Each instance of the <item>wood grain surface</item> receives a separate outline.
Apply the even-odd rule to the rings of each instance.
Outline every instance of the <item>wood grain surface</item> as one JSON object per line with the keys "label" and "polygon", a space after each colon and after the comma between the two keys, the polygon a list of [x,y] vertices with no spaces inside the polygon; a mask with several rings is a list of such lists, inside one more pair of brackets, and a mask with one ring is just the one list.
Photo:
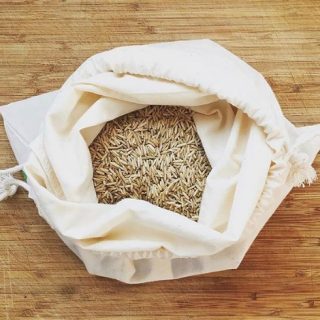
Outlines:
{"label": "wood grain surface", "polygon": [[[21,189],[15,197],[0,204],[0,319],[233,319],[320,319],[320,183],[316,182],[312,186],[293,190],[261,232],[238,270],[214,273],[177,280],[130,286],[117,281],[89,275],[79,260],[66,247],[38,214],[33,203]],[[209,1],[62,1],[0,1],[0,105],[59,88],[71,72],[92,54],[114,47],[124,45],[184,39],[211,38],[236,54],[264,74],[276,93],[286,116],[297,125],[320,123],[320,31],[320,1]],[[16,163],[0,121],[0,168],[9,167]],[[314,165],[320,171],[319,155]]]}

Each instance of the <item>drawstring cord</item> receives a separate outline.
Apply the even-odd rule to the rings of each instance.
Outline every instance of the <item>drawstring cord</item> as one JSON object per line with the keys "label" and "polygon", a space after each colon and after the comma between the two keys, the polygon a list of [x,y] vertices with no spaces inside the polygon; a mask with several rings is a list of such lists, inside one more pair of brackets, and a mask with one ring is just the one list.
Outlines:
{"label": "drawstring cord", "polygon": [[304,187],[306,184],[309,185],[314,182],[317,178],[317,174],[315,170],[309,162],[309,157],[307,154],[303,153],[293,153],[290,157],[290,162],[292,166],[292,169],[289,175],[289,178],[291,182],[292,180],[294,186],[297,187]]}
{"label": "drawstring cord", "polygon": [[23,187],[24,189],[29,190],[29,185],[25,182],[14,177],[13,178],[13,174],[18,172],[22,170],[23,169],[23,165],[18,165],[16,166],[8,169],[0,170],[0,201],[2,201],[14,195],[16,192],[19,186]]}
{"label": "drawstring cord", "polygon": [[304,152],[299,152],[299,148],[305,144],[310,143],[315,144],[317,147],[319,142],[313,140],[320,136],[320,132],[316,132],[311,132],[303,134],[299,138],[289,151],[286,158],[292,166],[288,179],[292,182],[294,187],[304,187],[306,184],[309,185],[317,180],[317,172],[313,167],[308,155]]}

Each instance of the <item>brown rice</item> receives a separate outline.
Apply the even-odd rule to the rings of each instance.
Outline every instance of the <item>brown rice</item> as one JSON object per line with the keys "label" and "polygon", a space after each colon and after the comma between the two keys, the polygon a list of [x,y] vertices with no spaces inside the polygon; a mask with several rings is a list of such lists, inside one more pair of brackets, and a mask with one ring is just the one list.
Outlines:
{"label": "brown rice", "polygon": [[150,106],[143,109],[127,114],[107,123],[93,142],[89,148],[91,154],[93,166],[93,181],[99,202],[113,204],[125,198],[132,198],[146,200],[161,207],[181,214],[193,220],[197,221],[199,213],[200,204],[206,178],[210,171],[211,167],[203,148],[194,123],[191,111],[184,107],[166,106]]}

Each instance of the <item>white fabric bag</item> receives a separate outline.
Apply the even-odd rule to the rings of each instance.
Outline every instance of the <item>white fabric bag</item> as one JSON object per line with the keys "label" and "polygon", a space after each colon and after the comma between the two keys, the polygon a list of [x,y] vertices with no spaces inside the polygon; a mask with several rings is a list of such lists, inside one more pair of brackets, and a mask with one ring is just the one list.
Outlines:
{"label": "white fabric bag", "polygon": [[[320,125],[297,128],[284,117],[273,92],[263,77],[240,59],[211,40],[192,40],[118,48],[95,55],[83,63],[69,78],[60,90],[10,104],[1,108],[7,134],[20,166],[1,171],[0,188],[1,200],[14,194],[18,184],[29,190],[29,195],[35,202],[40,214],[74,253],[82,260],[90,273],[132,283],[178,278],[208,272],[237,268],[258,233],[293,186],[300,186],[313,181],[317,176],[311,165],[320,147]],[[213,169],[207,179],[200,210],[199,222],[195,222],[185,217],[142,200],[126,199],[112,205],[98,203],[92,180],[93,171],[88,147],[107,121],[149,105],[181,105],[193,110],[197,130]],[[14,179],[11,174],[21,169],[26,173],[27,183]]]}

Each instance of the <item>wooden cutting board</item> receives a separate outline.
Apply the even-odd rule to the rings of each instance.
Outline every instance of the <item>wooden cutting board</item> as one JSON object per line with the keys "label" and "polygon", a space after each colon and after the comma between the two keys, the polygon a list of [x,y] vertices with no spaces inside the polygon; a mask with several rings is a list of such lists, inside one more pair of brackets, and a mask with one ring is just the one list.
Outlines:
{"label": "wooden cutting board", "polygon": [[[117,281],[93,276],[87,273],[83,265],[65,246],[50,227],[39,217],[32,201],[27,199],[26,193],[20,190],[14,198],[0,204],[0,319],[257,319],[320,319],[320,183],[316,182],[312,186],[293,190],[261,232],[238,270],[214,273],[177,280],[130,286]],[[93,54],[116,46],[183,39],[209,38],[215,40],[242,58],[264,74],[276,93],[286,116],[297,125],[320,123],[320,24],[320,1],[312,1],[158,1],[8,1],[0,0],[0,105],[59,88],[70,74],[87,58]],[[0,168],[15,165],[15,160],[0,122]],[[314,164],[320,172],[320,157]]]}

